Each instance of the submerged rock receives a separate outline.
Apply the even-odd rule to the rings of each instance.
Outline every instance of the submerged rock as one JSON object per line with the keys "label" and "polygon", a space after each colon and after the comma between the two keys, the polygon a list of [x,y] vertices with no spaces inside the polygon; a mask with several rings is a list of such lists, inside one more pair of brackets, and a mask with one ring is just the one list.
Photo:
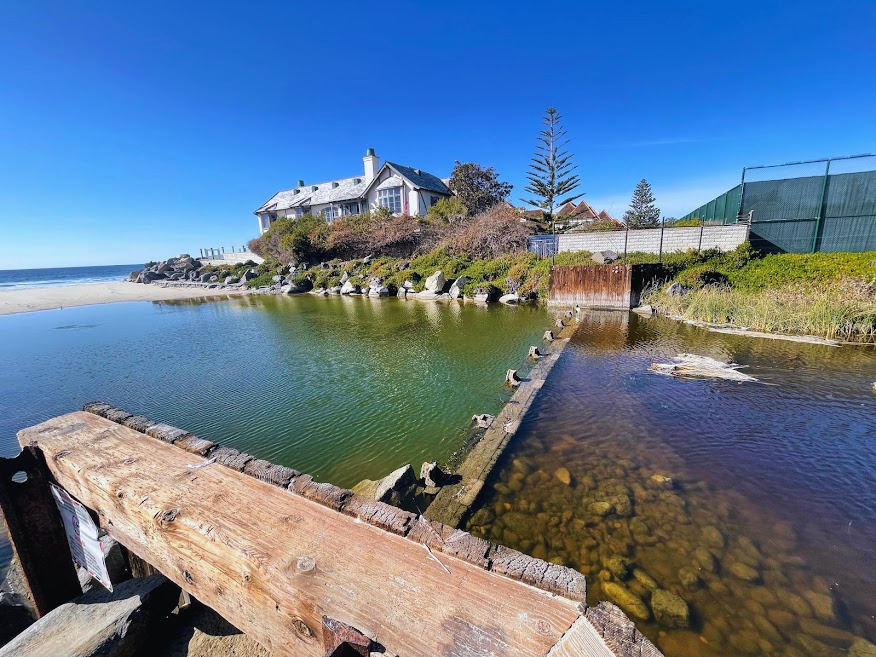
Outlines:
{"label": "submerged rock", "polygon": [[656,589],[651,596],[651,606],[655,619],[661,624],[667,627],[676,628],[686,628],[689,624],[689,611],[687,603],[681,598],[668,590],[662,589]]}
{"label": "submerged rock", "polygon": [[508,305],[514,305],[519,304],[521,299],[518,295],[514,294],[506,294],[499,297],[499,302]]}
{"label": "submerged rock", "polygon": [[757,570],[746,564],[737,561],[730,564],[729,567],[729,572],[738,578],[748,582],[754,582],[760,579],[760,575]]}
{"label": "submerged rock", "polygon": [[554,473],[554,477],[562,483],[566,485],[570,485],[571,481],[571,477],[570,473],[568,469],[564,467],[559,467]]}
{"label": "submerged rock", "polygon": [[648,608],[642,600],[627,588],[619,584],[608,581],[602,583],[602,590],[607,597],[625,612],[634,619],[644,621],[649,619],[651,614]]}
{"label": "submerged rock", "polygon": [[613,555],[604,561],[604,567],[615,577],[620,580],[623,580],[627,578],[629,574],[630,561],[626,558],[620,555]]}

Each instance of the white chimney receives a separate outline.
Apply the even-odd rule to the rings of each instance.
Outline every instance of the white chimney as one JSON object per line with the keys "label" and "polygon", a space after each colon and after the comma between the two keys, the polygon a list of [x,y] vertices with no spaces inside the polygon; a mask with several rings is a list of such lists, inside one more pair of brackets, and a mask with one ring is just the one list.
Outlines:
{"label": "white chimney", "polygon": [[365,157],[363,157],[364,167],[364,177],[366,182],[371,182],[377,175],[380,165],[380,159],[376,156],[373,148],[368,148]]}

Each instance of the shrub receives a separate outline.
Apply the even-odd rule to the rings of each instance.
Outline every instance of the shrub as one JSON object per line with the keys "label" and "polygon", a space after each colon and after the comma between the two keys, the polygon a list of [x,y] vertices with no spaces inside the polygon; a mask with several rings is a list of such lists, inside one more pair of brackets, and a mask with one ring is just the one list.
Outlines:
{"label": "shrub", "polygon": [[457,223],[464,220],[468,217],[468,210],[458,196],[452,196],[447,198],[441,199],[434,205],[429,208],[426,215],[426,221],[438,224]]}
{"label": "shrub", "polygon": [[530,231],[519,219],[518,212],[509,206],[498,205],[478,215],[455,230],[445,235],[440,243],[449,253],[458,254],[464,253],[475,259],[495,258],[505,254],[527,251]]}

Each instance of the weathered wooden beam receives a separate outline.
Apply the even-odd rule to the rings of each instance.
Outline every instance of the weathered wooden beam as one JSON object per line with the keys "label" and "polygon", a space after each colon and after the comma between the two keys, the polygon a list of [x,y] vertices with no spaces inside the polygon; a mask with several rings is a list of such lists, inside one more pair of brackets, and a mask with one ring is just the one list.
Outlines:
{"label": "weathered wooden beam", "polygon": [[[111,536],[277,655],[325,655],[324,616],[357,629],[394,655],[545,655],[581,615],[582,580],[573,572],[509,550],[508,576],[488,571],[494,546],[437,524],[431,527],[422,519],[384,505],[375,508],[348,492],[295,475],[287,489],[241,472],[253,457],[222,452],[226,466],[168,443],[196,438],[163,430],[154,439],[124,425],[83,411],[63,416],[21,432],[18,440],[41,450],[55,479],[71,494],[99,514],[102,525]],[[572,597],[564,597],[527,585],[529,581]],[[269,479],[284,479],[287,473],[273,473]]]}
{"label": "weathered wooden beam", "polygon": [[0,513],[13,550],[13,567],[19,569],[22,591],[27,604],[35,618],[40,618],[58,606],[82,594],[82,590],[71,555],[60,515],[54,502],[49,486],[50,475],[42,451],[26,447],[18,456],[10,459],[0,458]]}

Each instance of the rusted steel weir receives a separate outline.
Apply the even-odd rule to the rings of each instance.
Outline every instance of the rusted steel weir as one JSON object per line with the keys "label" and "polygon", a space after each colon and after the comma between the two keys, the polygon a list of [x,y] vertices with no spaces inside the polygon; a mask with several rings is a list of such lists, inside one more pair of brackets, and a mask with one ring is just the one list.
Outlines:
{"label": "rusted steel weir", "polygon": [[[536,559],[390,506],[366,499],[330,484],[316,483],[308,476],[216,444],[179,429],[99,403],[19,432],[19,441],[26,450],[44,456],[46,474],[95,513],[108,534],[278,656],[335,654],[327,628],[338,623],[354,628],[394,655],[452,656],[505,655],[595,656],[660,654],[613,604],[586,608],[584,577],[575,571]],[[16,529],[10,536],[17,558],[23,535]],[[3,478],[2,487],[9,493],[16,485]],[[4,515],[16,510],[4,505]]]}
{"label": "rusted steel weir", "polygon": [[549,286],[549,304],[570,306],[579,305],[583,307],[602,309],[629,310],[639,304],[643,292],[647,287],[664,278],[664,271],[662,265],[648,264],[610,264],[601,265],[555,266],[551,268]]}

